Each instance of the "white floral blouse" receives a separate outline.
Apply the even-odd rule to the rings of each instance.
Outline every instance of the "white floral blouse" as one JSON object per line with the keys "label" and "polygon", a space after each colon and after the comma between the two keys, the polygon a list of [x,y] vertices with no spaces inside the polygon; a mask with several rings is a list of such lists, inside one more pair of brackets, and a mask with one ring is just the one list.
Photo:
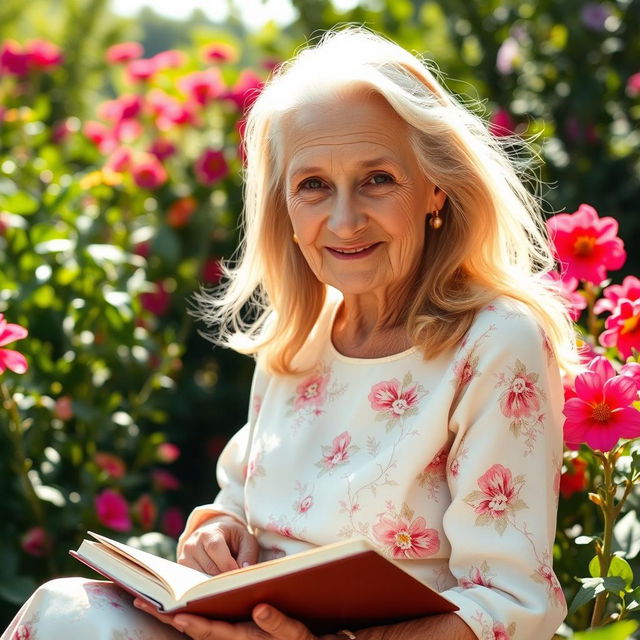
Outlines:
{"label": "white floral blouse", "polygon": [[562,387],[558,368],[542,330],[528,312],[503,298],[481,310],[461,345],[428,361],[416,347],[388,357],[369,359],[345,357],[331,344],[331,327],[340,300],[331,299],[295,362],[305,368],[316,363],[312,373],[298,376],[268,376],[258,365],[254,377],[249,423],[232,438],[218,461],[218,480],[222,489],[213,503],[194,509],[181,540],[213,513],[228,513],[248,524],[258,538],[265,559],[293,553],[353,536],[364,536],[413,575],[442,592],[460,607],[459,614],[482,640],[550,639],[566,613],[562,591],[551,566],[562,450],[561,431]]}

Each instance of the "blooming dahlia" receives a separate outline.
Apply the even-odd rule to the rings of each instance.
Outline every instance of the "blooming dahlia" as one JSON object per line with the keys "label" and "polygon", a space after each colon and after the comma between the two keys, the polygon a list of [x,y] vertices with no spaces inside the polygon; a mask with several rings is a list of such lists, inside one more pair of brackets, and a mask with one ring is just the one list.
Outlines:
{"label": "blooming dahlia", "polygon": [[575,445],[585,441],[592,449],[604,451],[612,449],[620,438],[634,438],[640,436],[640,413],[631,405],[636,398],[638,389],[635,380],[630,375],[617,375],[611,363],[605,357],[597,356],[588,364],[588,370],[576,377],[575,386],[576,396],[566,401],[563,412],[566,417],[564,425],[564,436],[567,443]]}
{"label": "blooming dahlia", "polygon": [[602,345],[608,347],[616,347],[624,360],[633,354],[633,350],[640,351],[640,299],[634,301],[623,299],[619,303],[614,313],[607,318],[605,323],[606,329],[599,337],[599,340]]}
{"label": "blooming dahlia", "polygon": [[640,299],[640,279],[631,275],[624,278],[622,284],[618,285],[612,285],[604,289],[602,293],[604,297],[597,300],[594,306],[594,313],[599,314],[606,311],[613,312],[622,298],[634,301]]}
{"label": "blooming dahlia", "polygon": [[552,217],[547,221],[547,228],[553,243],[556,256],[563,267],[563,277],[570,278],[572,277],[599,285],[607,276],[607,270],[619,269],[626,261],[626,253],[621,239],[617,237],[618,223],[613,217],[599,217],[595,209],[588,204],[581,204],[577,211],[571,214],[559,214]]}

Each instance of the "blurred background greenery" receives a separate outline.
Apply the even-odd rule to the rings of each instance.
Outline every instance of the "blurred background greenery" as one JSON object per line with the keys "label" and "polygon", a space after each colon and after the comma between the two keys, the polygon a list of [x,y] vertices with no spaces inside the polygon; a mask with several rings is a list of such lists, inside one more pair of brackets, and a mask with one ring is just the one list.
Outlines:
{"label": "blurred background greenery", "polygon": [[[325,29],[342,23],[362,23],[436,62],[450,89],[466,102],[475,102],[496,133],[529,137],[539,157],[547,212],[574,211],[582,201],[619,220],[628,255],[625,272],[639,272],[640,132],[640,3],[636,0],[601,2],[542,0],[378,0],[333,4],[328,0],[292,0],[270,21],[249,26],[240,0],[225,3],[218,22],[200,8],[181,21],[145,8],[132,17],[120,16],[106,0],[4,0],[0,6],[0,42],[13,54],[36,37],[55,44],[62,55],[58,63],[17,74],[4,69],[0,78],[0,313],[29,329],[30,336],[16,347],[29,358],[30,370],[22,376],[4,373],[6,411],[0,417],[0,628],[38,583],[51,576],[82,573],[67,554],[90,528],[130,539],[169,555],[185,514],[215,494],[214,461],[229,436],[244,422],[252,361],[211,347],[186,311],[199,284],[215,285],[219,277],[218,260],[234,253],[241,202],[241,155],[239,151],[242,113],[272,68]],[[126,65],[107,61],[105,54],[113,44],[133,41],[142,44],[142,59],[156,61],[153,73],[133,81]],[[556,562],[564,589],[570,597],[578,563],[589,562],[561,545]],[[106,489],[125,499],[126,521],[114,532],[114,511],[123,507],[104,498]],[[575,503],[561,505],[560,527],[571,527]],[[197,72],[215,68],[199,88],[194,88]],[[156,55],[175,50],[182,53],[162,58]]]}

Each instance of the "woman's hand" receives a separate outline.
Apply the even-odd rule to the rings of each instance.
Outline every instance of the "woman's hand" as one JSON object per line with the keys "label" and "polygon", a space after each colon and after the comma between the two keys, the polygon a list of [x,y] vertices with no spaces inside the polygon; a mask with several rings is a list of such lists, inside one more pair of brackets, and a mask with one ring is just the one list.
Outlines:
{"label": "woman's hand", "polygon": [[253,621],[233,624],[219,621],[210,620],[204,617],[187,614],[180,614],[172,615],[159,613],[154,607],[139,599],[134,599],[134,606],[152,615],[161,621],[172,626],[195,640],[256,640],[261,638],[265,640],[319,640],[300,622],[288,617],[270,605],[260,604],[254,607],[252,614]]}
{"label": "woman's hand", "polygon": [[255,564],[258,558],[259,547],[255,538],[242,523],[229,516],[221,515],[205,523],[196,529],[187,539],[178,557],[178,563],[204,572],[210,575],[214,575],[248,565]]}

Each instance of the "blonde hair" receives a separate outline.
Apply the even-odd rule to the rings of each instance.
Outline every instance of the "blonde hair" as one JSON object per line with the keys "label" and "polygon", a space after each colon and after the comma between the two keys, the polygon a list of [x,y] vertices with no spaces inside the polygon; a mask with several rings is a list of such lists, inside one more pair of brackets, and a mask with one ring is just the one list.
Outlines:
{"label": "blonde hair", "polygon": [[276,73],[256,100],[248,116],[245,140],[247,162],[244,198],[244,235],[238,250],[236,266],[225,268],[226,286],[214,293],[203,291],[197,296],[199,317],[217,328],[213,341],[244,353],[258,353],[270,372],[293,373],[292,360],[310,332],[324,304],[327,287],[316,278],[292,240],[292,229],[285,205],[281,129],[284,116],[308,104],[358,88],[381,95],[408,125],[412,146],[426,176],[448,195],[442,214],[444,226],[427,237],[421,279],[407,311],[406,329],[413,342],[431,357],[457,344],[468,330],[478,310],[501,294],[526,304],[543,327],[561,365],[570,370],[576,361],[572,324],[557,286],[545,276],[554,266],[538,201],[527,189],[517,173],[527,172],[513,146],[509,151],[489,131],[483,119],[458,102],[446,91],[427,64],[397,45],[360,27],[326,33],[318,44],[304,49]]}

